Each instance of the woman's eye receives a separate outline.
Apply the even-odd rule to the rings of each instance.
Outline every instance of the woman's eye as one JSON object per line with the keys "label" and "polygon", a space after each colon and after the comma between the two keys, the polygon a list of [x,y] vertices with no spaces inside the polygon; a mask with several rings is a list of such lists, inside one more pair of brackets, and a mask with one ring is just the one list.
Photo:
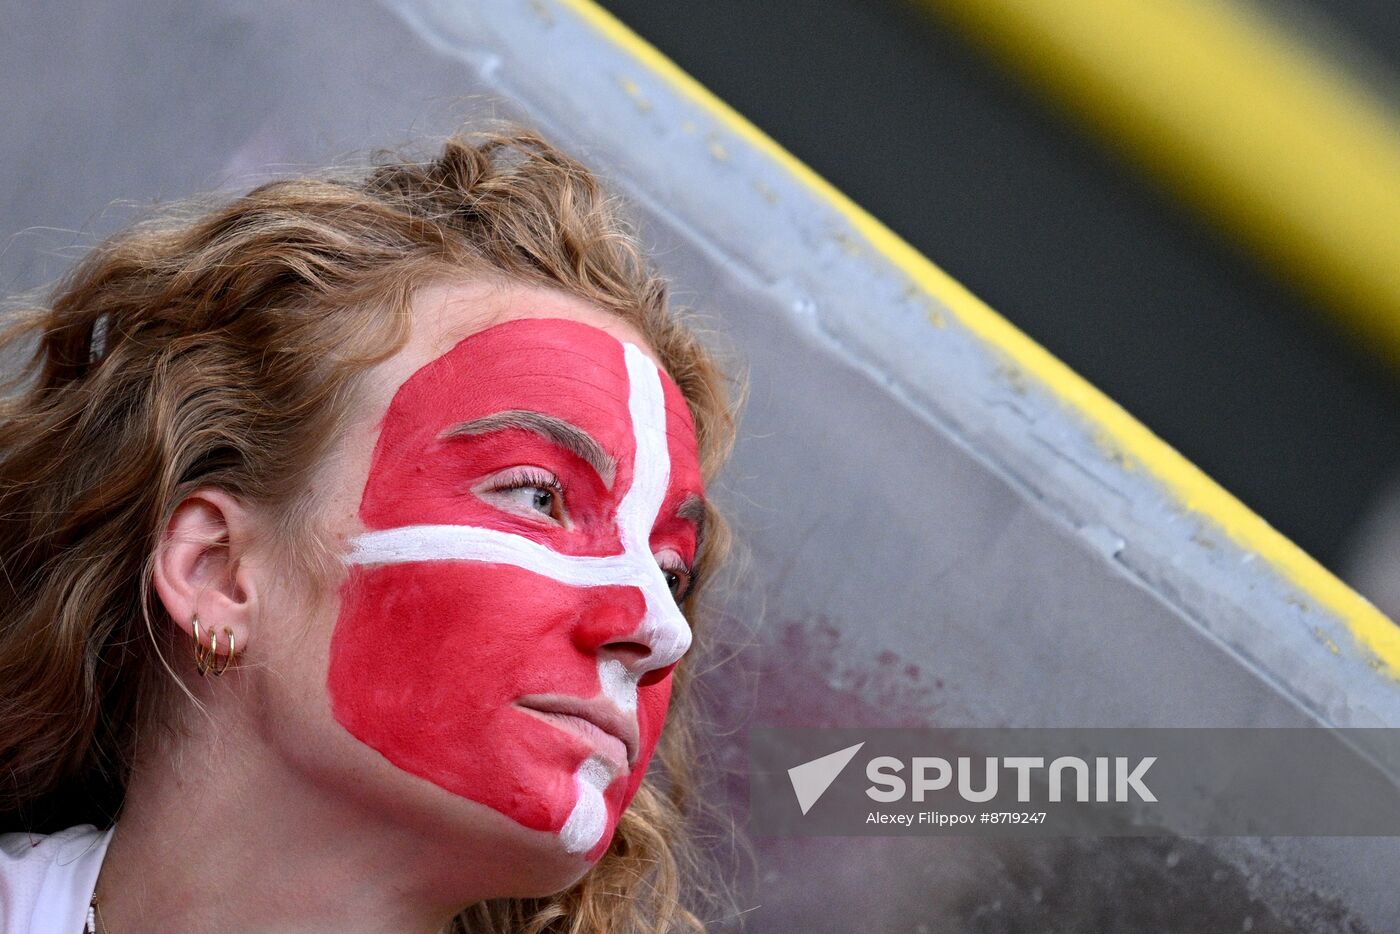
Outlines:
{"label": "woman's eye", "polygon": [[692,588],[692,574],[687,570],[678,566],[663,566],[662,569],[668,588],[677,604],[682,603]]}
{"label": "woman's eye", "polygon": [[552,517],[554,513],[554,506],[556,499],[556,495],[553,490],[540,486],[523,486],[502,491],[505,496],[521,505]]}
{"label": "woman's eye", "polygon": [[534,515],[548,519],[559,525],[565,525],[567,517],[564,508],[564,492],[562,484],[552,473],[534,468],[518,468],[489,479],[476,488],[477,495],[507,511]]}

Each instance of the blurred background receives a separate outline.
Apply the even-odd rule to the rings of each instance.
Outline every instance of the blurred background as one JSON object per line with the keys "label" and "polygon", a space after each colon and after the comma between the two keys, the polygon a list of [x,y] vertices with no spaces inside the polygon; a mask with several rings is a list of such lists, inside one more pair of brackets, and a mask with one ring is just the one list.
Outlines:
{"label": "blurred background", "polygon": [[[713,0],[703,3],[601,0],[605,7],[1193,461],[1256,512],[1396,618],[1400,616],[1400,123],[1400,5],[1390,0],[1273,0],[1267,4],[1155,3],[1142,0]],[[1330,248],[1338,260],[1309,267],[1308,257]]]}

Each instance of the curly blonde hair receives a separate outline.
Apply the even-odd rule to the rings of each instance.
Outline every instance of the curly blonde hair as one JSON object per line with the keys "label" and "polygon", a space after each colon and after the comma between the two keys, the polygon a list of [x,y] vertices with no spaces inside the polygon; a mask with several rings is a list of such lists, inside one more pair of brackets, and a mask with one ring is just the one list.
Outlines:
{"label": "curly blonde hair", "polygon": [[[277,515],[276,544],[309,580],[326,581],[339,556],[318,535],[309,477],[342,428],[361,374],[400,348],[408,336],[410,300],[417,289],[448,277],[491,276],[564,290],[610,311],[639,329],[690,403],[707,479],[726,458],[735,435],[731,385],[691,324],[668,306],[666,285],[645,262],[634,234],[590,171],[532,132],[512,129],[450,139],[429,162],[380,159],[366,171],[276,180],[232,200],[176,205],[91,249],[44,302],[15,305],[0,340],[0,360],[27,351],[27,361],[0,398],[0,830],[46,831],[81,822],[108,825],[121,807],[138,732],[160,714],[170,681],[160,649],[170,621],[150,585],[154,553],[175,506],[198,486],[217,486]],[[461,914],[454,929],[593,932],[703,929],[684,892],[702,862],[685,829],[696,796],[688,666],[679,667],[672,709],[651,772],[622,818],[608,852],[579,884],[552,897],[487,901]],[[728,541],[719,515],[710,515],[698,572],[702,581],[725,555]]]}

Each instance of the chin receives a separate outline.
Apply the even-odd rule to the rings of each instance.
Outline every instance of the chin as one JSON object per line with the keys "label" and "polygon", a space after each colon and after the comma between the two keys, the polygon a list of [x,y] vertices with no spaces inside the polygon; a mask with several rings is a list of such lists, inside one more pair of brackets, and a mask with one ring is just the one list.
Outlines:
{"label": "chin", "polygon": [[534,898],[551,896],[571,888],[586,876],[597,865],[597,860],[590,861],[579,855],[566,852],[557,834],[525,831],[527,838],[513,853],[508,891],[504,897]]}
{"label": "chin", "polygon": [[[467,831],[459,837],[464,855],[470,853],[462,868],[474,873],[485,873],[476,877],[494,897],[515,898],[536,898],[554,895],[574,886],[594,868],[608,849],[612,835],[608,835],[607,843],[600,842],[593,852],[596,858],[590,859],[584,854],[569,852],[559,833],[527,828],[499,813],[473,805],[474,817],[469,828],[452,828]],[[443,841],[446,827],[439,823],[438,839]],[[486,856],[486,867],[482,863],[482,856]]]}
{"label": "chin", "polygon": [[529,879],[522,879],[522,889],[516,897],[525,897],[534,898],[551,896],[569,889],[586,877],[596,864],[586,862],[576,857],[561,854],[562,858],[557,864],[543,859]]}

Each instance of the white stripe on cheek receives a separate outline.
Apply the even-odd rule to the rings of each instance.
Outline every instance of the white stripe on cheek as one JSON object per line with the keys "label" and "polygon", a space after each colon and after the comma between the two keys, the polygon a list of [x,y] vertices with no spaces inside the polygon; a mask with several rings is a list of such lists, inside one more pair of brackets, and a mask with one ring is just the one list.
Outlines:
{"label": "white stripe on cheek", "polygon": [[627,554],[605,557],[566,555],[521,535],[493,529],[461,525],[419,525],[372,532],[356,538],[349,562],[360,564],[393,564],[419,561],[464,560],[508,565],[521,568],[570,586],[643,586],[650,577],[633,556]]}

